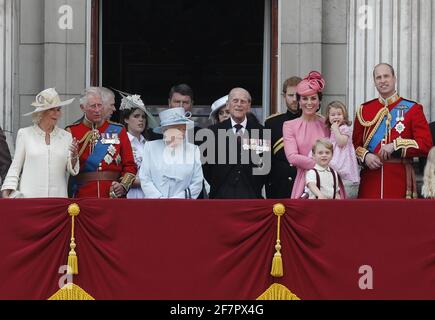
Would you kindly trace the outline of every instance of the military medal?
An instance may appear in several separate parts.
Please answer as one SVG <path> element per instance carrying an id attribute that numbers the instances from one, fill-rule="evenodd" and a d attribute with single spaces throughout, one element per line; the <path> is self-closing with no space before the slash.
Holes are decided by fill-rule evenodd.
<path id="1" fill-rule="evenodd" d="M 396 124 L 395 129 L 399 134 L 399 135 L 402 134 L 402 133 L 405 129 L 405 125 L 401 122 L 400 122 Z"/>
<path id="2" fill-rule="evenodd" d="M 118 154 L 115 160 L 115 161 L 117 165 L 121 164 L 122 159 L 120 155 Z"/>
<path id="3" fill-rule="evenodd" d="M 116 152 L 116 149 L 112 144 L 108 149 L 109 154 L 113 157 L 114 156 Z"/>
<path id="4" fill-rule="evenodd" d="M 399 134 L 400 135 L 405 129 L 405 125 L 401 122 L 404 121 L 404 110 L 399 110 L 397 115 L 396 120 L 398 122 L 395 127 L 395 129 Z"/>
<path id="5" fill-rule="evenodd" d="M 110 154 L 106 154 L 106 157 L 105 155 L 104 160 L 107 164 L 108 165 L 110 165 L 113 161 L 113 159 L 111 155 Z"/>

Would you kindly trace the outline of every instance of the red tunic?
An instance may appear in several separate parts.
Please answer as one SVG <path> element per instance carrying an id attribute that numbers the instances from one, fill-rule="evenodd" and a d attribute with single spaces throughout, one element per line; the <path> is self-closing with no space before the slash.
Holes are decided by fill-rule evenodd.
<path id="1" fill-rule="evenodd" d="M 353 142 L 359 161 L 363 163 L 367 153 L 371 153 L 378 154 L 381 147 L 381 142 L 377 143 L 372 140 L 377 127 L 384 119 L 389 119 L 392 125 L 383 129 L 381 134 L 384 138 L 384 144 L 393 143 L 395 151 L 393 156 L 395 160 L 384 162 L 383 168 L 376 170 L 371 170 L 365 167 L 361 172 L 361 181 L 359 193 L 359 198 L 381 198 L 381 187 L 383 184 L 383 198 L 405 198 L 407 194 L 407 180 L 405 167 L 404 160 L 427 155 L 432 145 L 431 133 L 421 105 L 417 103 L 401 98 L 396 95 L 388 100 L 388 110 L 384 108 L 384 105 L 379 98 L 363 104 L 359 109 L 355 121 L 353 135 Z M 412 106 L 410 109 L 406 106 Z"/>
<path id="2" fill-rule="evenodd" d="M 110 125 L 117 126 L 120 131 L 117 141 L 112 140 L 104 143 L 111 148 L 105 153 L 106 157 L 100 162 L 95 172 L 101 172 L 118 173 L 119 177 L 118 182 L 127 181 L 126 186 L 129 187 L 137 172 L 137 167 L 134 160 L 131 144 L 126 131 L 122 125 L 105 121 L 101 127 L 97 128 L 99 133 L 98 140 L 103 142 L 104 134 Z M 110 198 L 109 194 L 111 185 L 114 180 L 95 180 L 77 185 L 77 190 L 74 197 L 79 198 L 87 197 Z M 86 142 L 85 136 L 92 131 L 91 125 L 86 119 L 81 122 L 68 127 L 71 132 L 73 137 L 79 142 L 79 153 L 83 146 Z M 85 164 L 88 158 L 92 153 L 94 146 L 91 139 L 87 144 L 80 156 L 80 172 L 77 179 L 79 182 L 81 174 L 85 173 Z"/>

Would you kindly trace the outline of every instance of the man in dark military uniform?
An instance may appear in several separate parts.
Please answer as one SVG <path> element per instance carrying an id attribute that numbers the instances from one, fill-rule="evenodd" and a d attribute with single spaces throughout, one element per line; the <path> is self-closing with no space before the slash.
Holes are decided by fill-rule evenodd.
<path id="1" fill-rule="evenodd" d="M 87 89 L 80 102 L 84 115 L 83 120 L 66 128 L 78 142 L 79 150 L 80 171 L 79 175 L 75 178 L 73 187 L 74 197 L 120 198 L 126 195 L 132 183 L 135 179 L 137 170 L 134 160 L 131 145 L 124 127 L 120 124 L 107 121 L 104 116 L 101 94 L 99 88 L 92 87 Z"/>
<path id="2" fill-rule="evenodd" d="M 265 129 L 270 129 L 272 138 L 272 164 L 271 171 L 268 176 L 266 184 L 266 192 L 267 198 L 278 199 L 290 198 L 292 190 L 294 179 L 297 173 L 297 169 L 289 164 L 284 151 L 283 130 L 282 130 L 284 122 L 298 118 L 301 114 L 296 97 L 296 87 L 302 79 L 298 77 L 291 77 L 284 82 L 283 87 L 283 94 L 287 108 L 287 113 L 277 114 L 273 115 L 266 119 L 265 124 Z"/>

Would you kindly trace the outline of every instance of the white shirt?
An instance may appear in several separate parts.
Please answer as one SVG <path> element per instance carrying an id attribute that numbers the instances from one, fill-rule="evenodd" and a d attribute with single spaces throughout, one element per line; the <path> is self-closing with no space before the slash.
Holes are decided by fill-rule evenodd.
<path id="1" fill-rule="evenodd" d="M 140 139 L 139 141 L 136 136 L 134 136 L 128 132 L 127 132 L 129 140 L 130 140 L 132 148 L 134 159 L 138 169 L 138 173 L 141 166 L 146 140 L 141 134 Z M 131 187 L 127 195 L 128 200 L 129 199 L 140 199 L 145 198 L 145 196 L 141 188 L 142 187 Z"/>
<path id="2" fill-rule="evenodd" d="M 245 120 L 241 123 L 239 124 L 243 126 L 242 127 L 240 130 L 241 135 L 242 135 L 246 132 L 245 131 L 247 124 L 247 117 L 245 117 Z M 231 118 L 231 122 L 234 134 L 237 134 L 236 129 L 237 128 L 233 127 L 239 123 L 235 122 L 231 117 L 230 120 Z"/>
<path id="3" fill-rule="evenodd" d="M 324 168 L 316 164 L 314 168 L 318 171 L 320 179 L 320 192 L 328 199 L 333 199 L 334 193 L 334 182 L 333 178 L 332 173 L 329 167 Z M 307 186 L 311 182 L 317 184 L 316 172 L 312 169 L 306 172 L 306 177 L 305 182 Z M 336 179 L 336 193 L 339 193 L 340 189 L 339 186 L 339 182 L 337 172 L 334 172 Z M 309 199 L 316 199 L 316 197 L 307 187 L 309 195 Z"/>
<path id="4" fill-rule="evenodd" d="M 154 199 L 159 198 L 186 198 L 186 191 L 190 189 L 191 198 L 196 199 L 202 191 L 203 179 L 204 181 L 199 148 L 192 144 L 186 143 L 175 150 L 177 151 L 172 153 L 170 148 L 166 148 L 165 144 L 163 140 L 149 141 L 145 145 L 142 164 L 138 174 L 141 182 L 141 186 L 146 198 L 150 198 Z"/>
<path id="5" fill-rule="evenodd" d="M 16 149 L 14 157 L 1 190 L 19 190 L 25 198 L 67 197 L 67 182 L 69 175 L 77 175 L 79 171 L 79 161 L 77 161 L 76 166 L 72 168 L 69 148 L 72 142 L 72 137 L 70 133 L 56 126 L 50 135 L 50 145 L 46 145 L 45 140 L 45 132 L 36 125 L 29 127 L 20 129 L 17 134 Z"/>

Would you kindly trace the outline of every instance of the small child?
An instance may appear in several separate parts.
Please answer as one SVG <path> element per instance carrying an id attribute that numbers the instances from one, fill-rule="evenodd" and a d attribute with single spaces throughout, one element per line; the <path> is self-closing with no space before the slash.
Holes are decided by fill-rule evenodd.
<path id="1" fill-rule="evenodd" d="M 327 106 L 326 115 L 326 124 L 331 130 L 330 140 L 333 144 L 334 154 L 330 164 L 331 168 L 337 171 L 340 176 L 343 180 L 344 187 L 348 198 L 356 198 L 358 193 L 358 188 L 360 180 L 358 163 L 356 157 L 355 149 L 352 142 L 352 130 L 351 126 L 352 122 L 348 118 L 348 114 L 345 105 L 339 101 L 333 101 Z"/>
<path id="2" fill-rule="evenodd" d="M 423 181 L 422 192 L 423 197 L 433 199 L 435 199 L 435 147 L 432 147 L 428 155 L 426 165 L 424 171 Z"/>
<path id="3" fill-rule="evenodd" d="M 308 170 L 306 174 L 305 181 L 308 191 L 309 199 L 340 199 L 340 180 L 339 176 L 329 165 L 333 156 L 333 145 L 328 139 L 318 139 L 315 143 L 312 149 L 312 156 L 316 163 L 314 169 Z"/>

